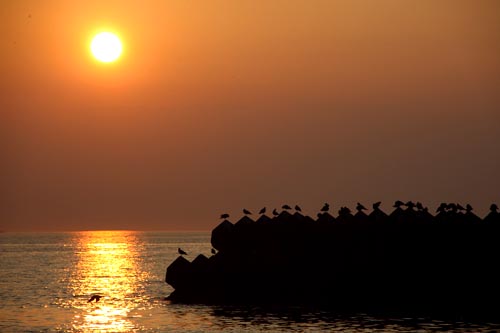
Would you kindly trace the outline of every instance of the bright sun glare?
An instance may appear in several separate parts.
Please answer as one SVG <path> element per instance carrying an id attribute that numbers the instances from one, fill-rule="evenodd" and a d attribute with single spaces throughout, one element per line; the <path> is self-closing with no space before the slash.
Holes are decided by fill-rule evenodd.
<path id="1" fill-rule="evenodd" d="M 93 55 L 99 61 L 107 63 L 112 62 L 118 59 L 122 52 L 122 44 L 119 38 L 115 34 L 108 32 L 101 32 L 95 36 L 92 40 L 90 47 Z"/>

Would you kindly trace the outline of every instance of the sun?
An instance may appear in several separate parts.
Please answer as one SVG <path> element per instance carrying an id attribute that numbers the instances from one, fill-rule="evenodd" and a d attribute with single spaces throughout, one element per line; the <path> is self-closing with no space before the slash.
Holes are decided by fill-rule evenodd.
<path id="1" fill-rule="evenodd" d="M 109 63 L 114 61 L 118 59 L 122 52 L 122 44 L 119 38 L 114 34 L 110 32 L 102 32 L 94 36 L 90 45 L 90 48 L 93 55 L 97 60 L 105 63 Z"/>

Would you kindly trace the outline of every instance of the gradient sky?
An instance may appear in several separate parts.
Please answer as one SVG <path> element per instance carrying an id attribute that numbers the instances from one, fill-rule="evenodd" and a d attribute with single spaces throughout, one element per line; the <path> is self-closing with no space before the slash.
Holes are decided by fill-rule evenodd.
<path id="1" fill-rule="evenodd" d="M 218 216 L 227 211 L 236 221 L 243 208 L 254 210 L 300 204 L 306 213 L 315 216 L 325 201 L 337 212 L 339 207 L 381 201 L 383 210 L 391 211 L 394 199 L 421 201 L 433 211 L 441 201 L 472 204 L 483 217 L 492 202 L 500 203 L 500 1 L 369 0 L 197 1 L 49 1 L 6 0 L 0 3 L 1 50 L 0 54 L 1 230 L 90 230 L 94 229 L 183 230 L 210 230 L 219 223 Z M 93 60 L 89 52 L 90 38 L 102 28 L 118 32 L 124 43 L 124 55 L 116 64 L 105 66 Z"/>

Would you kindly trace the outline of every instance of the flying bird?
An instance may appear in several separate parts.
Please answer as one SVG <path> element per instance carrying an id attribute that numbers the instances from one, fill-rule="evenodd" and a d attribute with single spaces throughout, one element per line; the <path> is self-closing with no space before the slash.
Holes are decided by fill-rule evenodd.
<path id="1" fill-rule="evenodd" d="M 243 209 L 243 213 L 246 215 L 251 215 L 252 214 L 249 210 L 245 209 Z"/>
<path id="2" fill-rule="evenodd" d="M 325 203 L 323 207 L 321 209 L 322 212 L 327 212 L 329 209 L 329 204 L 327 203 Z"/>
<path id="3" fill-rule="evenodd" d="M 181 255 L 187 255 L 187 253 L 183 250 L 180 248 L 178 248 L 178 253 Z"/>
<path id="4" fill-rule="evenodd" d="M 226 219 L 229 218 L 229 214 L 225 213 L 226 214 L 221 214 L 220 218 L 222 219 Z"/>
<path id="5" fill-rule="evenodd" d="M 88 301 L 86 302 L 91 302 L 95 300 L 95 302 L 97 302 L 104 296 L 98 295 L 92 295 Z"/>
<path id="6" fill-rule="evenodd" d="M 259 214 L 264 214 L 266 211 L 266 207 L 263 207 L 259 212 Z"/>
<path id="7" fill-rule="evenodd" d="M 295 205 L 295 209 L 296 211 L 300 211 L 301 212 L 302 211 L 300 207 L 301 206 Z"/>
<path id="8" fill-rule="evenodd" d="M 272 213 L 274 216 L 278 216 L 279 214 L 276 209 L 277 208 L 273 209 Z"/>

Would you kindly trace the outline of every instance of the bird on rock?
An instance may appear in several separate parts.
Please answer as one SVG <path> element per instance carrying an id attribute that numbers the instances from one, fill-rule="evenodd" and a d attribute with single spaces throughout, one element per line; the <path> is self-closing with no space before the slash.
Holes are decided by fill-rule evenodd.
<path id="1" fill-rule="evenodd" d="M 329 211 L 329 204 L 327 203 L 325 203 L 323 207 L 321 209 L 322 212 L 326 212 Z"/>
<path id="2" fill-rule="evenodd" d="M 180 248 L 178 248 L 178 253 L 181 255 L 187 255 L 187 253 L 183 250 Z"/>
<path id="3" fill-rule="evenodd" d="M 300 206 L 296 205 L 295 206 L 295 210 L 299 212 L 301 212 L 302 211 Z"/>
<path id="4" fill-rule="evenodd" d="M 362 204 L 358 202 L 356 208 L 358 211 L 366 210 L 366 209 Z"/>
<path id="5" fill-rule="evenodd" d="M 288 205 L 286 204 L 282 206 L 282 209 L 289 210 L 292 208 Z"/>
<path id="6" fill-rule="evenodd" d="M 220 218 L 222 219 L 226 219 L 229 218 L 229 214 L 225 213 L 226 214 L 221 214 Z"/>
<path id="7" fill-rule="evenodd" d="M 276 209 L 277 208 L 273 209 L 272 213 L 274 216 L 278 216 L 279 214 Z"/>
<path id="8" fill-rule="evenodd" d="M 249 210 L 245 209 L 243 209 L 243 213 L 246 215 L 251 215 L 252 214 Z"/>
<path id="9" fill-rule="evenodd" d="M 264 214 L 266 211 L 266 207 L 263 207 L 259 212 L 259 214 Z"/>

